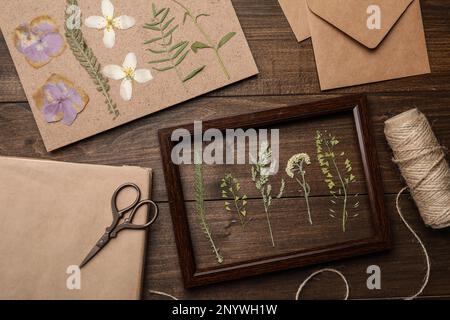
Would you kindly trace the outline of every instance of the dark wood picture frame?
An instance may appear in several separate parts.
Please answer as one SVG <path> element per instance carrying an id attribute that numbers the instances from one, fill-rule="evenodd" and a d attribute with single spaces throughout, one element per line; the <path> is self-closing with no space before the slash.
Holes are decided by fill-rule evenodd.
<path id="1" fill-rule="evenodd" d="M 185 287 L 190 288 L 278 271 L 301 267 L 387 250 L 391 247 L 391 239 L 389 221 L 384 207 L 383 188 L 374 139 L 371 131 L 366 99 L 365 95 L 353 95 L 344 97 L 332 99 L 295 106 L 289 106 L 251 114 L 235 116 L 221 119 L 203 122 L 203 131 L 213 128 L 222 130 L 240 128 L 244 129 L 265 127 L 298 121 L 309 118 L 323 117 L 350 111 L 354 117 L 357 135 L 366 181 L 371 210 L 371 216 L 374 228 L 374 236 L 364 239 L 353 240 L 341 243 L 300 251 L 285 255 L 253 260 L 240 264 L 231 264 L 219 269 L 202 272 L 197 272 L 195 259 L 181 181 L 179 167 L 171 162 L 171 153 L 174 146 L 177 142 L 172 142 L 171 137 L 173 130 L 183 128 L 194 134 L 194 124 L 158 130 L 165 178 L 169 199 L 170 208 L 181 269 Z"/>

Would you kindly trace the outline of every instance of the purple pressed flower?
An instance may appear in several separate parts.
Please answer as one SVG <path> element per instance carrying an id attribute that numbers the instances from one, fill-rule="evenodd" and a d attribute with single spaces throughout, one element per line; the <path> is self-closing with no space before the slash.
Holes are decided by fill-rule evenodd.
<path id="1" fill-rule="evenodd" d="M 45 103 L 43 111 L 47 122 L 52 122 L 61 114 L 63 117 L 63 122 L 67 125 L 71 125 L 74 121 L 77 115 L 77 110 L 73 106 L 73 104 L 81 105 L 81 98 L 75 90 L 67 88 L 64 83 L 59 83 L 55 84 L 51 83 L 45 86 L 44 89 Z"/>
<path id="2" fill-rule="evenodd" d="M 83 90 L 74 87 L 73 83 L 61 76 L 54 74 L 48 79 L 46 83 L 34 96 L 34 98 L 38 108 L 42 111 L 45 118 L 48 123 L 57 122 L 61 121 L 68 126 L 72 125 L 78 115 L 86 106 L 89 100 L 88 96 L 84 92 Z"/>
<path id="3" fill-rule="evenodd" d="M 30 24 L 23 24 L 16 29 L 15 42 L 17 49 L 24 54 L 28 62 L 35 68 L 39 68 L 47 64 L 55 57 L 60 55 L 64 51 L 65 47 L 64 39 L 59 32 L 55 22 L 48 16 L 43 16 L 34 19 Z"/>

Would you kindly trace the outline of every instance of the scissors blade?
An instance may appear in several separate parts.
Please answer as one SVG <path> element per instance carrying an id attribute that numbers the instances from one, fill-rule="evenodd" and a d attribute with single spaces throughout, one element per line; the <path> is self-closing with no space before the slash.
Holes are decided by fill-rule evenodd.
<path id="1" fill-rule="evenodd" d="M 81 269 L 89 262 L 93 259 L 102 248 L 96 245 L 89 253 L 83 261 L 79 266 L 80 270 Z"/>

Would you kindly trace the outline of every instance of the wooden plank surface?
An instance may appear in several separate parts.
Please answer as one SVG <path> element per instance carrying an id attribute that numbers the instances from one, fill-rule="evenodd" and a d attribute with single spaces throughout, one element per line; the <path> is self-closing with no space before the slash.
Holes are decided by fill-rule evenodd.
<path id="1" fill-rule="evenodd" d="M 217 91 L 206 96 L 163 111 L 49 154 L 44 147 L 4 41 L 0 39 L 0 121 L 0 154 L 96 164 L 151 166 L 155 170 L 154 185 L 154 197 L 162 208 L 161 217 L 151 232 L 145 280 L 146 298 L 157 298 L 147 290 L 165 291 L 181 298 L 293 299 L 299 283 L 315 268 L 289 271 L 187 291 L 183 290 L 167 201 L 157 134 L 158 129 L 192 122 L 271 109 L 272 108 L 303 103 L 354 92 L 366 92 L 384 181 L 386 205 L 393 225 L 394 249 L 388 253 L 353 259 L 327 265 L 339 269 L 348 277 L 351 287 L 350 298 L 387 298 L 408 296 L 419 289 L 425 272 L 425 261 L 418 244 L 401 222 L 395 210 L 395 195 L 404 184 L 391 160 L 391 154 L 383 133 L 383 122 L 391 116 L 417 106 L 428 116 L 441 143 L 450 148 L 450 23 L 450 2 L 438 0 L 421 0 L 432 71 L 431 75 L 422 76 L 320 93 L 311 42 L 297 43 L 276 0 L 232 0 L 235 6 L 261 73 L 258 77 Z M 424 226 L 411 199 L 406 196 L 402 200 L 405 214 L 424 241 L 430 252 L 432 267 L 430 283 L 424 294 L 428 296 L 450 296 L 450 230 L 430 230 Z M 322 275 L 305 290 L 304 298 L 338 298 L 344 295 L 344 285 L 335 275 Z M 382 270 L 382 291 L 369 291 L 366 287 L 366 267 L 372 264 L 378 264 Z"/>

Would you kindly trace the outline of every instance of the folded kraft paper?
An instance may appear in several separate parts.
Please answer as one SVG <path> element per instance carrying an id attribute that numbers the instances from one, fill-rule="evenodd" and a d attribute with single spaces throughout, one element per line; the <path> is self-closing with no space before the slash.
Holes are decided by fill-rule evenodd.
<path id="1" fill-rule="evenodd" d="M 111 205 L 111 197 L 118 186 L 127 183 L 135 183 L 141 189 L 143 198 L 150 198 L 152 170 L 136 167 L 118 167 L 67 163 L 29 159 L 9 158 L 0 157 L 0 201 L 5 209 L 1 212 L 0 237 L 0 299 L 50 300 L 57 299 L 114 299 L 134 300 L 141 298 L 142 282 L 146 242 L 146 231 L 125 231 L 102 250 L 97 257 L 78 273 L 76 268 L 111 223 L 112 218 Z M 132 191 L 126 191 L 118 200 L 118 206 L 125 207 L 136 197 Z M 139 221 L 145 216 L 141 214 Z"/>
<path id="2" fill-rule="evenodd" d="M 321 89 L 326 90 L 418 75 L 430 73 L 430 68 L 419 0 L 279 0 L 298 40 L 301 41 L 311 36 Z"/>

